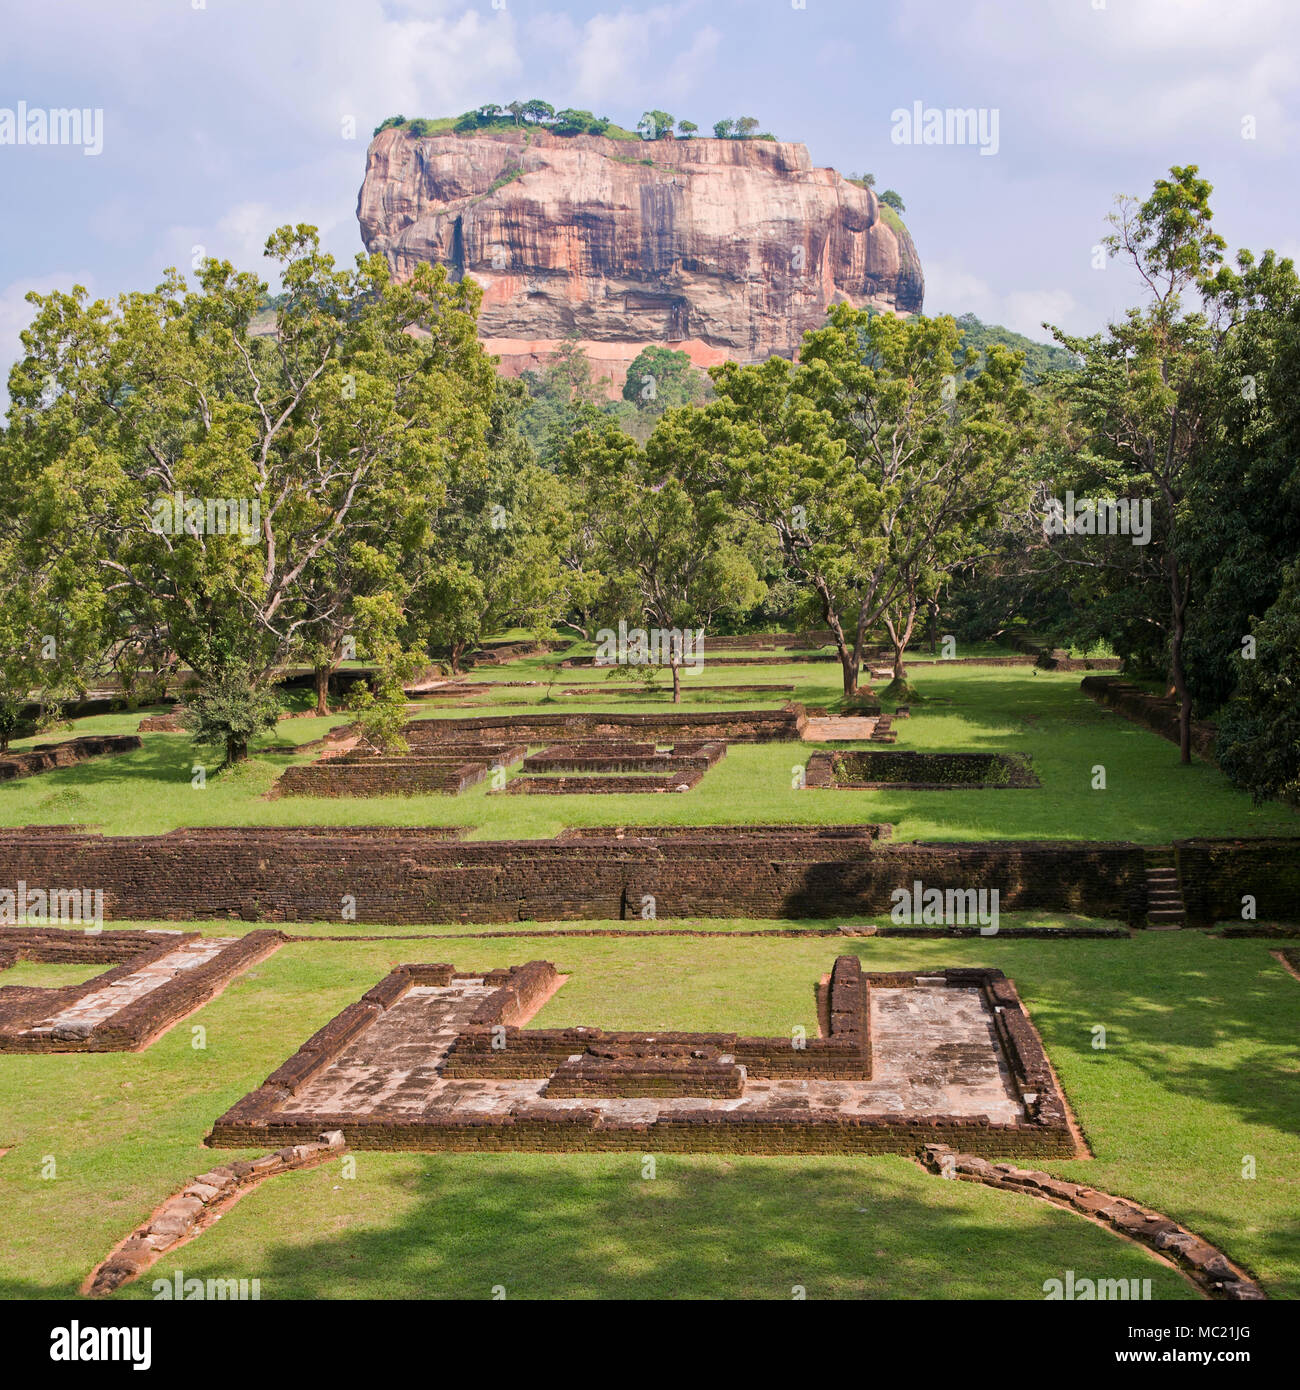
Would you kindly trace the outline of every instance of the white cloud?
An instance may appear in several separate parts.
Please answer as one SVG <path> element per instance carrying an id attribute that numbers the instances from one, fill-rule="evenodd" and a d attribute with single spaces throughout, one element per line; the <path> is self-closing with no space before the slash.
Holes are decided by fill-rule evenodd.
<path id="1" fill-rule="evenodd" d="M 1074 296 L 1065 289 L 1014 291 L 1004 296 L 1003 325 L 1037 340 L 1044 341 L 1048 339 L 1048 333 L 1042 326 L 1045 322 L 1064 327 L 1078 306 Z"/>
<path id="2" fill-rule="evenodd" d="M 942 25 L 936 25 L 930 0 L 897 0 L 894 32 L 923 51 L 935 83 L 915 96 L 935 105 L 968 106 L 995 96 L 1002 111 L 1003 137 L 1041 144 L 1044 131 L 1062 148 L 1140 148 L 1174 137 L 1188 150 L 1205 141 L 1238 138 L 1242 117 L 1253 114 L 1259 122 L 1259 142 L 1281 151 L 1296 132 L 1285 108 L 1300 79 L 1296 42 L 1300 37 L 1300 11 L 1292 0 L 1114 0 L 1097 9 L 1083 0 L 1035 0 L 1028 5 L 989 0 L 954 7 Z"/>
<path id="3" fill-rule="evenodd" d="M 271 232 L 281 225 L 306 223 L 317 227 L 323 247 L 328 251 L 345 223 L 349 236 L 356 230 L 350 209 L 319 206 L 272 205 L 261 200 L 237 204 L 209 227 L 179 224 L 168 227 L 158 253 L 158 265 L 175 265 L 190 279 L 195 257 L 229 260 L 237 270 L 251 271 L 269 280 L 273 290 L 279 288 L 272 263 L 264 259 L 264 246 Z"/>
<path id="4" fill-rule="evenodd" d="M 950 313 L 955 316 L 967 312 L 972 312 L 982 319 L 987 319 L 997 303 L 997 297 L 988 282 L 964 267 L 943 261 L 924 261 L 923 268 L 925 279 L 925 299 L 924 312 L 931 315 Z"/>
<path id="5" fill-rule="evenodd" d="M 1049 335 L 1041 325 L 1046 322 L 1069 328 L 1073 317 L 1080 308 L 1074 295 L 1064 288 L 997 292 L 986 279 L 959 264 L 939 261 L 925 264 L 926 287 L 925 312 L 930 315 L 973 313 L 984 322 L 999 324 L 1038 341 L 1049 341 Z"/>

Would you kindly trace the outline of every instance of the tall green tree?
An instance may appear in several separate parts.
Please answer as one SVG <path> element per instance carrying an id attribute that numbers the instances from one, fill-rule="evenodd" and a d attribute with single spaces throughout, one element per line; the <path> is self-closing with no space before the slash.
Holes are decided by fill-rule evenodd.
<path id="1" fill-rule="evenodd" d="M 707 628 L 721 613 L 743 614 L 762 598 L 763 589 L 752 561 L 738 540 L 736 518 L 721 491 L 707 486 L 697 470 L 692 431 L 678 427 L 688 410 L 666 415 L 643 449 L 615 427 L 582 433 L 569 455 L 575 485 L 597 500 L 587 509 L 596 527 L 596 547 L 602 558 L 604 583 L 598 599 L 599 610 L 609 626 L 620 619 L 681 636 L 681 642 L 665 636 L 675 704 L 681 701 L 681 669 L 688 656 L 685 633 Z"/>
<path id="2" fill-rule="evenodd" d="M 314 228 L 279 228 L 266 244 L 282 282 L 273 334 L 253 337 L 249 328 L 268 291 L 265 282 L 222 261 L 205 261 L 192 290 L 172 271 L 154 292 L 125 294 L 116 304 L 90 300 L 83 289 L 31 297 L 36 316 L 23 336 L 25 355 L 11 373 L 10 443 L 21 460 L 23 504 L 42 543 L 78 558 L 122 620 L 161 630 L 200 684 L 243 685 L 252 699 L 284 663 L 297 658 L 344 609 L 375 554 L 417 553 L 425 540 L 427 499 L 440 495 L 448 472 L 484 449 L 496 375 L 474 332 L 479 291 L 468 280 L 452 286 L 442 267 L 420 266 L 407 282 L 395 284 L 382 257 L 358 257 L 355 270 L 343 271 L 319 247 Z"/>
<path id="3" fill-rule="evenodd" d="M 1111 217 L 1110 253 L 1131 265 L 1146 290 L 1147 302 L 1102 334 L 1083 340 L 1055 330 L 1054 337 L 1083 360 L 1079 371 L 1062 378 L 1062 390 L 1082 430 L 1076 484 L 1101 497 L 1122 497 L 1150 505 L 1154 524 L 1151 546 L 1134 546 L 1124 537 L 1099 538 L 1088 561 L 1075 545 L 1075 564 L 1093 566 L 1100 594 L 1114 611 L 1112 626 L 1130 628 L 1130 644 L 1139 647 L 1143 628 L 1161 638 L 1169 686 L 1179 705 L 1180 757 L 1188 764 L 1193 706 L 1186 643 L 1196 588 L 1197 487 L 1222 439 L 1225 409 L 1238 384 L 1225 393 L 1225 363 L 1246 317 L 1233 312 L 1254 290 L 1265 291 L 1251 257 L 1240 260 L 1241 275 L 1222 265 L 1226 242 L 1214 231 L 1209 186 L 1194 166 L 1174 166 L 1145 200 L 1123 197 Z M 1277 291 L 1279 270 L 1271 260 L 1268 269 Z"/>
<path id="4" fill-rule="evenodd" d="M 980 379 L 963 385 L 952 366 L 959 339 L 952 319 L 896 318 L 838 305 L 826 328 L 805 334 L 798 368 L 775 359 L 756 367 L 725 366 L 711 373 L 719 400 L 699 412 L 697 449 L 734 503 L 756 521 L 773 530 L 789 572 L 815 606 L 815 615 L 834 635 L 846 695 L 856 693 L 870 636 L 911 588 L 918 603 L 930 592 L 930 574 L 951 568 L 968 548 L 967 539 L 1016 488 L 1033 435 L 1029 395 L 1019 375 L 1022 358 L 997 348 Z"/>

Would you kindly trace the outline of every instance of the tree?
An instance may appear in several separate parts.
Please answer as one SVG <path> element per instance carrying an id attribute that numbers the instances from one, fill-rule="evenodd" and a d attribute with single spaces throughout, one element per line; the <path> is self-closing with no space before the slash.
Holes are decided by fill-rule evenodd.
<path id="1" fill-rule="evenodd" d="M 1110 255 L 1127 258 L 1148 291 L 1147 307 L 1129 310 L 1122 324 L 1112 324 L 1105 334 L 1082 340 L 1053 329 L 1056 339 L 1084 360 L 1080 371 L 1066 380 L 1063 388 L 1085 430 L 1095 477 L 1122 490 L 1099 494 L 1147 500 L 1153 507 L 1158 545 L 1152 556 L 1160 566 L 1167 595 L 1163 633 L 1167 646 L 1169 684 L 1179 703 L 1180 757 L 1190 764 L 1191 696 L 1183 653 L 1191 592 L 1191 568 L 1183 520 L 1190 476 L 1214 436 L 1213 356 L 1219 346 L 1203 314 L 1183 309 L 1186 292 L 1211 285 L 1227 244 L 1213 229 L 1209 198 L 1212 189 L 1193 166 L 1174 166 L 1145 201 L 1122 196 L 1110 220 L 1114 231 L 1105 239 Z M 1130 556 L 1127 563 L 1130 575 L 1147 562 Z M 1108 553 L 1123 563 L 1123 545 L 1110 545 Z"/>
<path id="2" fill-rule="evenodd" d="M 691 138 L 696 134 L 699 129 L 698 125 L 692 121 L 688 120 L 682 120 L 678 122 L 678 132 L 681 137 L 687 139 Z"/>
<path id="3" fill-rule="evenodd" d="M 651 344 L 642 350 L 629 366 L 621 397 L 642 411 L 661 414 L 666 410 L 697 402 L 703 397 L 705 378 L 692 363 L 686 352 Z"/>
<path id="4" fill-rule="evenodd" d="M 735 138 L 744 139 L 750 139 L 758 129 L 760 124 L 757 118 L 750 116 L 745 116 L 735 120 L 734 132 Z"/>
<path id="5" fill-rule="evenodd" d="M 587 132 L 595 120 L 592 111 L 566 108 L 557 112 L 553 128 L 557 134 L 569 136 Z"/>
<path id="6" fill-rule="evenodd" d="M 968 539 L 1014 491 L 1032 438 L 1029 396 L 1019 377 L 1020 358 L 997 349 L 983 389 L 963 388 L 950 366 L 959 341 L 953 320 L 875 315 L 838 304 L 826 328 L 805 334 L 797 369 L 777 358 L 753 368 L 727 364 L 711 372 L 719 401 L 698 412 L 696 452 L 736 505 L 763 526 L 772 528 L 788 571 L 834 636 L 846 696 L 856 693 L 868 638 L 887 613 L 909 596 L 913 606 L 929 593 L 932 573 L 946 573 L 968 549 Z"/>
<path id="7" fill-rule="evenodd" d="M 44 509 L 50 498 L 31 505 L 24 461 L 11 432 L 0 432 L 0 754 L 24 726 L 24 709 L 33 702 L 37 705 L 36 726 L 56 717 L 60 704 L 84 693 L 88 676 L 104 653 L 105 598 L 100 584 L 83 570 L 77 548 L 64 546 L 53 536 Z"/>
<path id="8" fill-rule="evenodd" d="M 878 195 L 879 202 L 888 206 L 901 215 L 906 211 L 904 203 L 900 195 L 894 189 L 886 189 Z"/>
<path id="9" fill-rule="evenodd" d="M 540 99 L 532 99 L 522 104 L 519 115 L 524 123 L 545 124 L 553 120 L 555 116 L 555 110 L 550 104 Z"/>
<path id="10" fill-rule="evenodd" d="M 1251 631 L 1252 617 L 1266 613 L 1276 601 L 1300 534 L 1300 287 L 1292 263 L 1266 251 L 1257 264 L 1248 251 L 1237 254 L 1240 273 L 1221 268 L 1212 302 L 1214 332 L 1222 345 L 1215 355 L 1211 390 L 1217 403 L 1215 435 L 1204 457 L 1191 470 L 1183 519 L 1195 602 L 1189 607 L 1185 646 L 1188 685 L 1196 713 L 1210 715 L 1231 696 L 1244 670 L 1243 640 Z"/>
<path id="11" fill-rule="evenodd" d="M 645 112 L 638 122 L 637 129 L 645 140 L 661 140 L 672 136 L 675 117 L 669 113 L 658 109 Z"/>
<path id="12" fill-rule="evenodd" d="M 689 427 L 678 427 L 695 412 L 670 412 L 656 429 L 644 451 L 615 427 L 585 432 L 575 440 L 568 458 L 576 486 L 595 501 L 588 512 L 598 528 L 597 545 L 604 560 L 605 582 L 598 602 L 609 620 L 643 621 L 663 634 L 672 677 L 674 703 L 680 703 L 686 632 L 704 628 L 721 612 L 746 612 L 764 592 L 751 560 L 735 539 L 735 518 L 722 493 L 705 485 L 695 470 L 694 441 Z"/>
<path id="13" fill-rule="evenodd" d="M 460 671 L 466 652 L 491 632 L 505 626 L 524 625 L 539 633 L 549 630 L 560 615 L 565 588 L 560 572 L 558 535 L 563 535 L 566 507 L 561 483 L 538 465 L 517 426 L 524 392 L 519 383 L 498 379 L 485 451 L 452 468 L 443 492 L 426 513 L 427 535 L 408 598 L 408 647 L 448 654 L 453 671 Z"/>
<path id="14" fill-rule="evenodd" d="M 726 139 L 733 138 L 735 133 L 735 124 L 734 120 L 727 118 L 715 122 L 713 127 L 714 137 L 721 139 Z"/>
<path id="15" fill-rule="evenodd" d="M 201 684 L 225 689 L 236 679 L 255 692 L 344 613 L 352 595 L 364 591 L 373 556 L 409 553 L 421 544 L 424 506 L 441 492 L 446 471 L 482 450 L 496 375 L 474 332 L 479 290 L 468 280 L 452 286 L 442 268 L 421 265 L 404 285 L 393 284 L 382 257 L 358 258 L 355 271 L 341 271 L 319 249 L 314 229 L 284 227 L 270 237 L 266 254 L 280 266 L 284 290 L 273 336 L 252 337 L 248 329 L 268 287 L 225 262 L 207 261 L 192 292 L 173 271 L 153 293 L 124 295 L 117 305 L 89 301 L 84 290 L 31 297 L 37 316 L 23 336 L 26 356 L 11 372 L 11 436 L 25 463 L 24 504 L 47 541 L 93 574 L 118 617 L 118 640 L 138 626 L 161 631 Z M 356 579 L 340 583 L 340 565 Z"/>
<path id="16" fill-rule="evenodd" d="M 1239 691 L 1220 716 L 1216 754 L 1221 767 L 1234 783 L 1252 792 L 1257 801 L 1278 795 L 1294 802 L 1300 797 L 1300 561 L 1289 568 L 1276 601 L 1254 628 L 1256 648 L 1253 660 L 1244 661 Z"/>
<path id="17" fill-rule="evenodd" d="M 223 758 L 222 767 L 228 767 L 244 758 L 252 738 L 275 727 L 281 707 L 274 691 L 265 687 L 250 686 L 243 672 L 234 667 L 228 667 L 211 676 L 187 701 L 182 721 L 197 746 L 218 750 Z"/>
<path id="18" fill-rule="evenodd" d="M 520 378 L 529 398 L 518 417 L 519 430 L 531 445 L 541 466 L 553 472 L 568 441 L 577 430 L 586 426 L 598 426 L 610 412 L 611 405 L 594 376 L 590 360 L 575 335 L 560 343 L 548 357 L 541 372 L 524 371 Z"/>

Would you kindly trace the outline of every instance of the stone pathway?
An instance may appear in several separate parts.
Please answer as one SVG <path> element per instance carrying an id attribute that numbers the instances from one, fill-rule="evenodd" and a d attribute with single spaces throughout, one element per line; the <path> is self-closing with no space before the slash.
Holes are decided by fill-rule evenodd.
<path id="1" fill-rule="evenodd" d="M 811 717 L 807 720 L 801 736 L 804 741 L 820 742 L 835 741 L 861 741 L 870 740 L 879 720 L 876 716 L 830 716 L 826 717 Z"/>

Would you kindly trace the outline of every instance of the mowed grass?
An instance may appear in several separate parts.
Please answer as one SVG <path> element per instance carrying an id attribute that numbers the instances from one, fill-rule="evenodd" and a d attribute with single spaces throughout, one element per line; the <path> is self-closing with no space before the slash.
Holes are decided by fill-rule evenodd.
<path id="1" fill-rule="evenodd" d="M 1045 1164 L 1054 1171 L 1146 1202 L 1197 1229 L 1258 1275 L 1274 1296 L 1300 1296 L 1300 1063 L 1296 1045 L 1300 987 L 1261 943 L 1183 932 L 1106 941 L 618 938 L 355 940 L 292 943 L 239 978 L 221 996 L 140 1054 L 0 1058 L 0 1206 L 5 1211 L 0 1297 L 72 1294 L 91 1267 L 162 1199 L 229 1152 L 200 1147 L 209 1124 L 330 1017 L 400 961 L 447 959 L 463 970 L 547 957 L 571 977 L 536 1023 L 781 1032 L 814 1021 L 814 986 L 839 951 L 857 951 L 868 970 L 985 963 L 1015 977 L 1097 1158 Z M 813 1297 L 1039 1297 L 1051 1277 L 1151 1278 L 1156 1298 L 1190 1296 L 1182 1279 L 1141 1251 L 1078 1217 L 1027 1199 L 929 1177 L 905 1159 L 657 1156 L 654 1178 L 643 1177 L 642 1155 L 422 1155 L 361 1153 L 351 1179 L 339 1163 L 269 1181 L 121 1297 L 149 1298 L 152 1277 L 248 1277 L 262 1280 L 262 1297 L 491 1297 L 494 1285 L 517 1297 L 791 1297 L 796 1285 Z M 1255 1177 L 1243 1178 L 1243 1157 L 1253 1157 Z"/>
<path id="2" fill-rule="evenodd" d="M 913 718 L 896 722 L 899 749 L 1028 753 L 1042 785 L 1037 789 L 909 791 L 799 790 L 799 770 L 818 746 L 810 743 L 738 744 L 686 794 L 494 795 L 482 784 L 459 796 L 267 799 L 283 768 L 316 755 L 288 753 L 286 747 L 318 737 L 345 718 L 284 720 L 246 765 L 192 786 L 196 753 L 185 734 L 150 734 L 139 751 L 0 785 L 0 826 L 78 823 L 111 834 L 154 834 L 181 826 L 351 824 L 471 827 L 473 839 L 548 838 L 569 825 L 888 822 L 898 840 L 1044 838 L 1166 842 L 1184 836 L 1297 834 L 1300 818 L 1283 805 L 1256 806 L 1209 763 L 1180 766 L 1175 746 L 1097 704 L 1079 690 L 1079 675 L 1014 668 L 941 666 L 915 666 L 910 677 L 926 698 L 913 705 Z M 788 696 L 764 698 L 710 691 L 717 684 L 775 681 L 795 684 L 794 698 L 811 705 L 832 705 L 840 694 L 838 667 L 832 663 L 779 663 L 766 666 L 706 668 L 686 677 L 686 709 L 777 708 Z M 503 686 L 498 701 L 461 709 L 425 702 L 428 717 L 592 711 L 645 712 L 672 708 L 662 697 L 558 696 L 554 685 Z M 554 654 L 479 671 L 476 679 L 604 682 L 604 672 L 558 671 Z M 83 719 L 72 732 L 126 732 L 139 722 L 136 714 Z"/>

